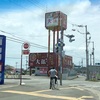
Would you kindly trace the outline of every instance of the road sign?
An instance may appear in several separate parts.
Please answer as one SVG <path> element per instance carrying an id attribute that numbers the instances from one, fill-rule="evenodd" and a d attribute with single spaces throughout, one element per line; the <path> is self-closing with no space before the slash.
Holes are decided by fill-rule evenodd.
<path id="1" fill-rule="evenodd" d="M 28 49 L 29 47 L 29 43 L 24 43 L 24 49 Z"/>
<path id="2" fill-rule="evenodd" d="M 30 53 L 30 50 L 22 50 L 22 54 L 26 55 Z"/>

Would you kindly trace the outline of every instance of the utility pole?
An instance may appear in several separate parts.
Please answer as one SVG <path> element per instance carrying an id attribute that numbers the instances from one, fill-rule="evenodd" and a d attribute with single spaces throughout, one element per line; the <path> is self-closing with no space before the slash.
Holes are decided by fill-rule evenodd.
<path id="1" fill-rule="evenodd" d="M 90 34 L 87 30 L 87 25 L 83 26 L 84 25 L 77 25 L 75 26 L 81 27 L 85 27 L 85 32 L 86 38 L 85 36 L 86 46 L 86 62 L 87 74 L 87 80 L 89 80 L 89 55 L 88 46 L 88 42 L 87 35 Z M 79 31 L 78 30 L 79 33 L 83 34 L 85 33 L 82 33 Z M 75 31 L 74 29 L 73 31 Z M 89 37 L 89 39 L 90 39 L 90 38 Z"/>
<path id="2" fill-rule="evenodd" d="M 87 80 L 89 80 L 89 70 L 88 66 L 89 68 L 88 64 L 89 66 L 89 62 L 88 49 L 88 43 L 87 39 L 88 41 L 87 36 L 88 32 L 87 31 L 87 25 L 85 25 L 86 37 L 86 61 L 87 73 Z"/>

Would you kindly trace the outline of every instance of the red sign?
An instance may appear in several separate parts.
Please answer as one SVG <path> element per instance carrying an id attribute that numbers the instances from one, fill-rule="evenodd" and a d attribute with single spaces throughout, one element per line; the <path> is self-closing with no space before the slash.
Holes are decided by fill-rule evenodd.
<path id="1" fill-rule="evenodd" d="M 51 66 L 51 67 L 56 65 L 56 62 L 53 60 L 55 60 L 55 56 L 54 55 L 56 54 L 52 53 L 51 54 L 50 52 L 48 57 L 48 53 L 30 53 L 29 58 L 29 66 L 34 67 L 38 66 L 41 67 L 47 67 L 48 65 Z"/>
<path id="2" fill-rule="evenodd" d="M 48 68 L 46 67 L 41 67 L 40 69 L 40 73 L 43 74 L 47 74 L 47 72 Z"/>
<path id="3" fill-rule="evenodd" d="M 28 50 L 22 50 L 22 54 L 27 55 L 31 52 Z"/>
<path id="4" fill-rule="evenodd" d="M 67 15 L 59 11 L 55 11 L 57 12 L 49 12 L 45 14 L 45 27 L 48 29 L 53 30 L 55 27 L 55 30 L 61 30 L 62 27 L 65 31 L 67 28 Z"/>
<path id="5" fill-rule="evenodd" d="M 24 43 L 24 48 L 27 49 L 29 48 L 29 44 L 28 43 Z"/>

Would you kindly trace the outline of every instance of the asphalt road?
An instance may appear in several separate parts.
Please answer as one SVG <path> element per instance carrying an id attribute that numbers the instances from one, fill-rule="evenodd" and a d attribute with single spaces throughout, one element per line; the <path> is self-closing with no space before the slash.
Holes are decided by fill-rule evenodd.
<path id="1" fill-rule="evenodd" d="M 0 85 L 0 100 L 100 100 L 99 97 L 98 93 L 100 93 L 100 85 L 99 87 L 100 83 L 100 82 L 89 82 L 85 81 L 85 77 L 84 76 L 80 76 L 79 78 L 72 80 L 64 80 L 62 81 L 62 85 L 63 86 L 59 85 L 59 90 L 53 90 L 49 89 L 49 78 L 45 76 L 24 76 L 23 80 L 22 81 L 23 85 L 19 85 L 20 81 L 19 79 L 5 79 L 5 83 L 4 85 Z"/>

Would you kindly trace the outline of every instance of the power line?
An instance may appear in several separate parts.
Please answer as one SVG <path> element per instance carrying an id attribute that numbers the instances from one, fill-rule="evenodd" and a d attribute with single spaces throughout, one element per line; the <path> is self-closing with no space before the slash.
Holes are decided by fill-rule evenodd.
<path id="1" fill-rule="evenodd" d="M 19 59 L 21 58 L 15 57 L 7 57 L 5 58 L 15 59 Z M 25 58 L 24 57 L 24 59 L 25 59 Z"/>
<path id="2" fill-rule="evenodd" d="M 47 10 L 43 8 L 45 6 L 43 5 L 42 4 L 43 7 L 41 7 L 40 2 L 39 2 L 36 0 L 33 1 L 31 0 L 32 1 L 28 0 L 27 1 L 39 8 L 43 10 Z M 39 7 L 39 5 L 40 5 L 40 6 Z"/>
<path id="3" fill-rule="evenodd" d="M 14 38 L 13 39 L 8 39 L 12 41 L 16 41 L 17 43 L 19 42 L 20 43 L 25 42 Z M 36 3 L 36 1 L 30 1 L 30 0 L 28 0 L 29 2 L 33 4 L 36 3 L 35 5 L 37 5 L 38 2 Z M 18 4 L 19 6 L 24 8 L 27 9 L 28 8 Z M 34 44 L 34 46 L 37 46 L 37 44 Z M 34 13 L 31 11 L 31 13 Z M 75 24 L 72 24 L 72 25 L 75 25 Z M 38 46 L 40 46 L 39 44 Z M 38 47 L 41 48 L 41 47 Z M 10 0 L 11 1 L 11 0 Z M 33 3 L 32 3 L 33 2 Z M 10 37 L 9 38 L 10 38 Z M 18 41 L 18 42 L 17 41 Z M 43 47 L 43 46 L 42 46 Z"/>
<path id="4" fill-rule="evenodd" d="M 9 1 L 17 6 L 19 6 L 19 7 L 27 10 L 33 14 L 33 11 L 29 9 L 31 7 L 27 7 L 29 6 L 23 4 L 22 6 L 21 3 L 15 2 L 14 2 L 11 0 L 9 0 Z M 27 0 L 27 4 L 29 2 L 31 5 L 32 7 L 34 4 L 34 6 L 46 12 L 46 9 L 42 8 L 45 6 L 42 7 L 38 6 L 38 5 L 35 0 L 34 2 L 33 2 L 29 0 Z M 35 14 L 40 15 L 38 13 L 34 12 Z M 33 5 L 32 5 L 32 4 L 33 4 Z"/>
<path id="5" fill-rule="evenodd" d="M 34 43 L 30 42 L 19 37 L 11 33 L 3 31 L 4 30 L 0 30 L 3 34 L 4 33 L 14 36 L 12 37 L 8 37 L 7 35 L 8 40 L 19 43 L 27 42 L 26 41 L 30 43 L 31 46 L 37 47 L 43 49 L 47 49 L 49 47 L 44 46 Z M 17 38 L 14 38 L 15 37 Z"/>

